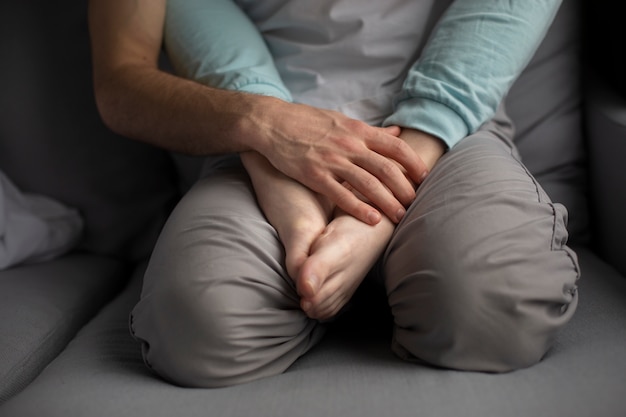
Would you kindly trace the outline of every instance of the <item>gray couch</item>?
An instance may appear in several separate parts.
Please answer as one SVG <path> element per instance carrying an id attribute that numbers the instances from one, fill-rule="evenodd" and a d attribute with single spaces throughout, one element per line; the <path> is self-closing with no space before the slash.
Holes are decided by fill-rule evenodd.
<path id="1" fill-rule="evenodd" d="M 584 32 L 580 29 L 579 1 L 565 0 L 553 27 L 534 58 L 507 98 L 507 108 L 517 124 L 517 142 L 526 164 L 554 199 L 567 205 L 570 213 L 570 242 L 578 253 L 582 274 L 579 284 L 580 304 L 572 321 L 558 334 L 553 347 L 541 362 L 530 368 L 504 374 L 461 372 L 406 363 L 393 356 L 389 348 L 389 313 L 381 296 L 364 287 L 358 292 L 354 308 L 335 323 L 322 343 L 295 363 L 286 373 L 240 386 L 211 390 L 178 388 L 161 380 L 143 365 L 139 347 L 128 331 L 128 313 L 138 298 L 142 276 L 152 245 L 169 211 L 194 178 L 199 159 L 173 155 L 115 135 L 103 126 L 96 111 L 92 92 L 85 1 L 23 0 L 0 2 L 0 168 L 24 191 L 47 195 L 79 210 L 86 224 L 82 240 L 74 250 L 51 261 L 19 265 L 0 272 L 0 417 L 81 416 L 316 416 L 517 416 L 626 417 L 626 251 L 621 239 L 626 233 L 626 98 L 616 94 L 610 79 L 594 76 L 598 68 L 580 65 Z"/>

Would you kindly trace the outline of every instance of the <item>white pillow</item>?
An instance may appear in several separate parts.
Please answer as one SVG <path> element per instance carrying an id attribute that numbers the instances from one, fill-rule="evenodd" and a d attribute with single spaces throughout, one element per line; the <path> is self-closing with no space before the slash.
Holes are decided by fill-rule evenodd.
<path id="1" fill-rule="evenodd" d="M 40 195 L 22 193 L 9 179 L 4 173 L 0 171 L 0 270 L 22 263 L 30 263 L 48 260 L 61 255 L 74 247 L 80 238 L 83 226 L 83 222 L 77 210 L 70 208 L 50 198 Z"/>

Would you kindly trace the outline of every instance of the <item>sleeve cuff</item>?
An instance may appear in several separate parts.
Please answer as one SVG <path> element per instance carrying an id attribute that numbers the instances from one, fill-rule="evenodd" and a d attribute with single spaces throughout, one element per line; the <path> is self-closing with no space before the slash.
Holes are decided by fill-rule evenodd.
<path id="1" fill-rule="evenodd" d="M 453 109 L 439 102 L 421 98 L 410 98 L 399 102 L 396 107 L 395 111 L 383 122 L 383 126 L 396 125 L 405 128 L 410 128 L 423 131 L 440 138 L 450 149 L 463 138 L 469 134 L 469 130 L 465 122 Z"/>

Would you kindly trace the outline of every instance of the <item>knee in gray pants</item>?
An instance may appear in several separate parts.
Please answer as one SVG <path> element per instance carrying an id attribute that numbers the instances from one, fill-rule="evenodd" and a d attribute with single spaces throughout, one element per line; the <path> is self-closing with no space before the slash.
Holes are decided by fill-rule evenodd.
<path id="1" fill-rule="evenodd" d="M 418 191 L 418 197 L 399 226 L 387 250 L 384 261 L 385 285 L 395 322 L 393 348 L 398 355 L 409 360 L 421 360 L 438 366 L 466 370 L 501 372 L 526 367 L 540 360 L 548 349 L 555 332 L 570 319 L 577 305 L 576 283 L 579 273 L 576 256 L 567 246 L 566 212 L 563 206 L 553 203 L 502 140 L 486 135 L 479 135 L 466 139 L 446 155 Z"/>
<path id="2" fill-rule="evenodd" d="M 131 328 L 136 338 L 142 342 L 145 362 L 159 375 L 179 385 L 195 387 L 216 387 L 237 384 L 282 372 L 319 340 L 320 330 L 316 322 L 306 317 L 299 307 L 299 299 L 290 278 L 285 274 L 282 262 L 282 250 L 274 231 L 260 213 L 244 174 L 221 174 L 201 181 L 184 197 L 168 220 L 155 247 L 145 276 L 141 299 L 132 312 Z"/>

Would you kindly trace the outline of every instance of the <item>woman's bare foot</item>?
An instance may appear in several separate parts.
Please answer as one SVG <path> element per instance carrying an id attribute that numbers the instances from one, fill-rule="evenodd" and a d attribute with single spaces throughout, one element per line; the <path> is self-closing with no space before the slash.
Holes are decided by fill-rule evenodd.
<path id="1" fill-rule="evenodd" d="M 301 298 L 301 307 L 309 317 L 321 320 L 329 319 L 336 315 L 348 302 L 362 281 L 384 250 L 393 232 L 395 225 L 385 217 L 381 222 L 374 226 L 368 225 L 345 213 L 341 213 L 334 218 L 311 247 L 310 254 L 302 266 L 296 282 L 298 291 Z"/>

